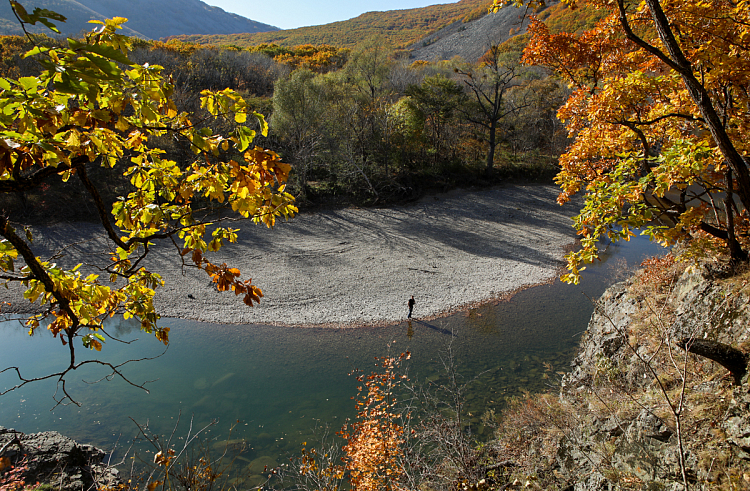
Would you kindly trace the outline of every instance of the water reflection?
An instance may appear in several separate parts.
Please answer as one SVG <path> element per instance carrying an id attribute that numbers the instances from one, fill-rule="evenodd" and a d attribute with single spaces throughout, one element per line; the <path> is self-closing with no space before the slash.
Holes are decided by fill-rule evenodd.
<path id="1" fill-rule="evenodd" d="M 72 377 L 67 388 L 82 405 L 53 408 L 54 381 L 31 384 L 0 398 L 0 422 L 25 432 L 53 429 L 77 439 L 106 448 L 136 436 L 137 429 L 130 418 L 149 425 L 152 432 L 170 433 L 179 414 L 199 428 L 218 418 L 211 435 L 223 441 L 230 426 L 237 424 L 231 437 L 248 445 L 237 464 L 254 469 L 264 462 L 282 462 L 286 455 L 298 454 L 302 442 L 313 439 L 315 425 L 326 424 L 337 430 L 345 418 L 353 416 L 352 396 L 356 394 L 356 381 L 348 375 L 354 367 L 368 371 L 375 368 L 374 357 L 385 355 L 389 345 L 393 355 L 406 350 L 413 352 L 408 374 L 414 384 L 448 384 L 442 361 L 449 346 L 462 381 L 472 381 L 466 391 L 466 409 L 474 432 L 484 437 L 480 417 L 487 410 L 500 411 L 509 399 L 526 391 L 546 390 L 558 371 L 567 369 L 593 309 L 590 299 L 598 297 L 623 265 L 619 261 L 632 265 L 660 250 L 642 239 L 608 248 L 603 262 L 588 267 L 580 286 L 565 285 L 558 282 L 521 291 L 509 299 L 431 321 L 415 318 L 390 327 L 353 329 L 284 328 L 252 325 L 219 325 L 167 319 L 164 324 L 172 330 L 169 350 L 158 359 L 126 366 L 125 375 L 136 383 L 147 382 L 148 393 L 117 380 L 90 385 L 81 380 L 96 380 L 107 374 L 99 367 L 90 367 Z M 4 322 L 2 366 L 21 366 L 31 375 L 47 373 L 65 363 L 65 354 L 57 340 L 45 335 L 29 339 L 19 322 Z M 164 346 L 140 331 L 136 322 L 120 320 L 106 326 L 107 332 L 124 341 L 144 338 L 132 345 L 109 341 L 101 354 L 116 362 L 159 355 Z M 16 383 L 11 372 L 0 374 L 0 388 Z"/>

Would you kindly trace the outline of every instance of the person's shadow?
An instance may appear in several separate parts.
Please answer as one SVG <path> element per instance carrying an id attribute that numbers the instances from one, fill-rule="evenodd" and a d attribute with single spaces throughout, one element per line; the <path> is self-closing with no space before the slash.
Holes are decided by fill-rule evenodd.
<path id="1" fill-rule="evenodd" d="M 414 320 L 414 322 L 422 326 L 433 330 L 441 334 L 448 335 L 454 337 L 458 337 L 453 331 L 430 324 L 424 321 L 418 320 Z M 410 319 L 408 322 L 407 336 L 408 336 L 410 340 L 414 333 L 412 325 L 412 320 Z"/>

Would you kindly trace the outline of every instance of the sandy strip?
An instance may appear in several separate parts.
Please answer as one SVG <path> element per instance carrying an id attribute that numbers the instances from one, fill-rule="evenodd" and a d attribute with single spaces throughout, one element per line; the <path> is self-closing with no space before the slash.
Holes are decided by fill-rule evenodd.
<path id="1" fill-rule="evenodd" d="M 181 266 L 174 247 L 164 244 L 155 249 L 146 266 L 162 273 L 167 285 L 157 291 L 156 305 L 162 316 L 225 323 L 350 326 L 389 323 L 405 319 L 407 311 L 406 302 L 412 294 L 416 300 L 414 317 L 432 317 L 497 297 L 523 287 L 553 280 L 562 265 L 563 250 L 575 240 L 570 218 L 577 212 L 575 206 L 556 205 L 557 187 L 510 185 L 482 191 L 459 191 L 426 198 L 413 205 L 384 209 L 345 209 L 300 215 L 269 230 L 264 227 L 243 222 L 238 244 L 231 244 L 210 259 L 236 267 L 263 289 L 265 296 L 260 305 L 249 309 L 233 293 L 216 293 L 205 273 Z M 84 238 L 67 250 L 95 262 L 104 242 L 99 229 L 93 224 L 65 224 L 39 229 L 35 245 L 44 247 L 46 253 L 59 250 L 76 234 Z M 10 295 L 15 312 L 28 311 L 29 302 L 18 301 L 17 293 L 3 291 L 0 298 Z"/>

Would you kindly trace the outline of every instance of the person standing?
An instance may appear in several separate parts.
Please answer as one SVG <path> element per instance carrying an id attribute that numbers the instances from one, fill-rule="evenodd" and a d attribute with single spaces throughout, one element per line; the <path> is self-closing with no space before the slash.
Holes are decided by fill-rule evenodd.
<path id="1" fill-rule="evenodd" d="M 412 317 L 412 313 L 415 302 L 414 296 L 411 296 L 407 303 L 408 307 L 408 316 L 406 317 L 410 318 Z"/>

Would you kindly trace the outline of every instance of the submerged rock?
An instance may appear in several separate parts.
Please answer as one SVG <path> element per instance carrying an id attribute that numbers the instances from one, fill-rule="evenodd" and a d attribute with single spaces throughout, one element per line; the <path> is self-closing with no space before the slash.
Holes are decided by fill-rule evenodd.
<path id="1" fill-rule="evenodd" d="M 267 456 L 262 456 L 253 460 L 246 468 L 248 474 L 253 475 L 260 475 L 265 472 L 269 472 L 278 467 L 278 463 L 273 457 Z"/>

